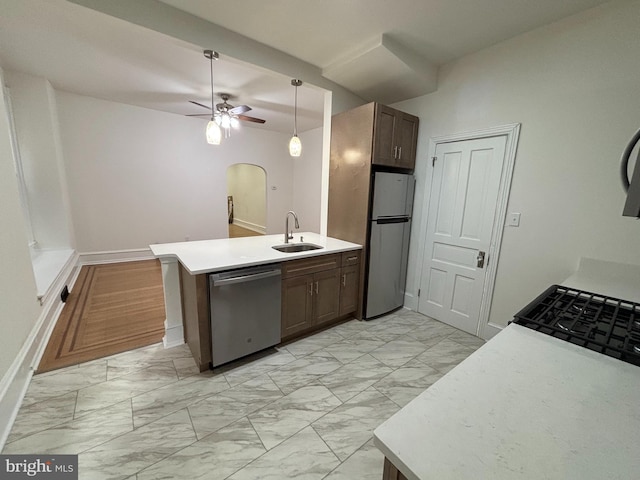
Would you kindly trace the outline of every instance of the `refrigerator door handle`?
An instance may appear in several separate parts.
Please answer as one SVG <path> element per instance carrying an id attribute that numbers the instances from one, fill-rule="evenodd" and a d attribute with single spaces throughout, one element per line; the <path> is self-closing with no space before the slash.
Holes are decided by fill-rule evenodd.
<path id="1" fill-rule="evenodd" d="M 405 223 L 409 222 L 410 218 L 408 217 L 389 217 L 385 218 L 379 218 L 374 220 L 374 222 L 380 225 L 383 224 Z"/>

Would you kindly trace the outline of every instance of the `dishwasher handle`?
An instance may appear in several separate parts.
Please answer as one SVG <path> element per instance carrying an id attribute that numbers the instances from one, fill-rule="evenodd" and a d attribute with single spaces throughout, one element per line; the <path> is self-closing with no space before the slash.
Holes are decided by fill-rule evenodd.
<path id="1" fill-rule="evenodd" d="M 281 275 L 281 271 L 279 269 L 275 269 L 262 272 L 225 278 L 224 279 L 212 278 L 212 283 L 214 287 L 248 282 Z"/>

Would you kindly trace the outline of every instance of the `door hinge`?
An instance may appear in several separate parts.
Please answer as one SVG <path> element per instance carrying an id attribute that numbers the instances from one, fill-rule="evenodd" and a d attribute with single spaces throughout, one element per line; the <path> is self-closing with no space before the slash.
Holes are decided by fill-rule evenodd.
<path id="1" fill-rule="evenodd" d="M 436 163 L 437 158 L 438 157 L 434 156 L 432 158 L 432 167 L 436 166 L 435 165 L 435 161 Z"/>
<path id="2" fill-rule="evenodd" d="M 419 289 L 417 295 L 419 297 L 420 297 L 421 289 Z"/>

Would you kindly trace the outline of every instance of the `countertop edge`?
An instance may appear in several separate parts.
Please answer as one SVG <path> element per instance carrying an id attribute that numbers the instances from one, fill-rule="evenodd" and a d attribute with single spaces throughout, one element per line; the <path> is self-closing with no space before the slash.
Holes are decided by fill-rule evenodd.
<path id="1" fill-rule="evenodd" d="M 279 252 L 271 249 L 271 245 L 268 246 L 269 250 L 264 250 L 269 254 L 243 257 L 229 256 L 227 263 L 223 260 L 216 264 L 212 264 L 202 268 L 193 268 L 193 259 L 187 260 L 183 257 L 194 254 L 186 250 L 192 247 L 197 248 L 204 243 L 211 242 L 211 245 L 224 245 L 236 239 L 218 239 L 190 242 L 182 242 L 170 244 L 153 244 L 148 247 L 156 259 L 176 259 L 190 275 L 198 275 L 254 266 L 281 263 L 293 260 L 297 260 L 352 251 L 362 250 L 362 245 L 310 232 L 303 232 L 304 236 L 311 237 L 308 241 L 312 243 L 322 243 L 323 247 L 319 249 L 290 253 Z M 262 243 L 268 238 L 275 240 L 280 235 L 254 237 L 257 242 Z M 327 242 L 338 242 L 345 245 L 326 246 Z M 251 242 L 250 237 L 242 237 L 243 242 Z M 174 247 L 173 252 L 166 249 Z M 263 244 L 259 248 L 265 248 Z M 293 244 L 301 242 L 290 242 Z M 283 244 L 280 237 L 280 244 Z"/>
<path id="2" fill-rule="evenodd" d="M 399 456 L 386 446 L 384 442 L 377 436 L 374 429 L 373 436 L 373 443 L 393 465 L 409 480 L 420 480 L 408 466 L 401 460 Z"/>
<path id="3" fill-rule="evenodd" d="M 349 247 L 351 248 L 329 249 L 331 250 L 321 249 L 301 252 L 289 253 L 282 253 L 283 257 L 281 258 L 262 260 L 257 260 L 225 267 L 210 269 L 203 269 L 192 271 L 186 266 L 180 262 L 191 275 L 195 275 L 218 272 L 227 270 L 250 267 L 253 266 L 287 262 L 288 261 L 314 257 L 316 256 L 329 255 L 348 251 L 361 250 L 363 247 Z M 180 261 L 179 257 L 175 257 Z"/>

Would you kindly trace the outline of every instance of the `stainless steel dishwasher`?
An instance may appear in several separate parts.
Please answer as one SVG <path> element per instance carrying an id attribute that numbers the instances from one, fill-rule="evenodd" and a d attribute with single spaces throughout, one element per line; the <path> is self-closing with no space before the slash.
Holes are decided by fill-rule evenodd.
<path id="1" fill-rule="evenodd" d="M 280 263 L 232 270 L 209 275 L 210 312 L 212 343 L 212 363 L 215 367 L 277 344 L 281 341 L 281 274 Z"/>

